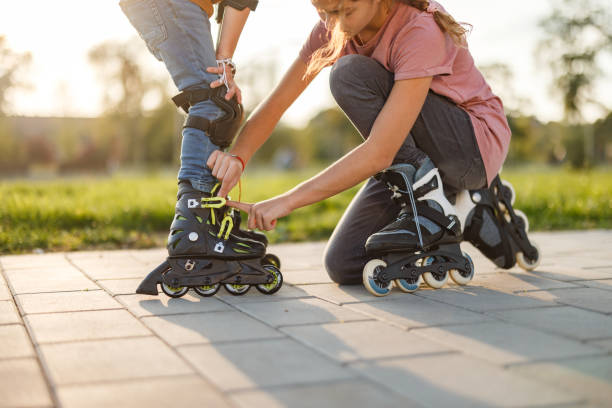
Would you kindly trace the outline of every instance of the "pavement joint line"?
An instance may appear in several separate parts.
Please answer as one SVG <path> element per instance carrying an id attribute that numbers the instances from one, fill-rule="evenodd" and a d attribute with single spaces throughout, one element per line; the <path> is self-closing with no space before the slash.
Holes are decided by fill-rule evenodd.
<path id="1" fill-rule="evenodd" d="M 612 264 L 608 264 L 608 265 L 597 266 L 593 266 L 581 267 L 581 269 L 590 270 L 595 269 L 599 269 L 612 268 Z M 612 276 L 612 273 L 611 274 Z"/>
<path id="2" fill-rule="evenodd" d="M 193 373 L 218 393 L 229 403 L 231 402 L 224 392 L 213 383 L 200 373 L 196 366 L 188 359 L 180 353 L 168 342 L 143 323 L 141 318 L 136 315 L 133 311 L 126 307 L 126 310 L 148 330 L 152 333 L 152 336 L 156 338 L 169 349 L 169 351 L 175 355 L 179 359 L 189 368 L 191 369 Z M 92 278 L 79 267 L 74 264 L 70 259 L 66 258 L 73 265 L 85 275 L 90 280 L 95 283 Z M 102 288 L 101 289 L 110 294 L 111 293 Z M 57 402 L 55 404 L 59 406 Z"/>
<path id="3" fill-rule="evenodd" d="M 545 363 L 566 362 L 574 360 L 578 360 L 587 358 L 602 357 L 606 357 L 612 355 L 612 351 L 601 351 L 603 352 L 582 355 L 576 356 L 560 357 L 550 358 L 543 358 L 517 362 L 511 363 L 501 364 L 506 369 L 523 366 Z"/>
<path id="4" fill-rule="evenodd" d="M 343 362 L 342 366 L 351 366 L 362 363 L 382 362 L 389 361 L 394 361 L 398 359 L 415 359 L 432 357 L 436 357 L 448 355 L 465 355 L 462 351 L 450 349 L 446 351 L 430 352 L 418 354 L 402 355 L 386 356 L 382 357 L 366 358 L 360 358 L 355 360 L 347 361 Z"/>
<path id="5" fill-rule="evenodd" d="M 135 316 L 140 320 L 154 318 L 162 318 L 174 316 L 193 315 L 201 315 L 213 313 L 218 313 L 216 314 L 225 313 L 232 313 L 237 311 L 240 312 L 239 310 L 211 310 L 207 311 L 201 311 L 185 312 L 168 314 L 158 315 L 160 314 L 144 315 L 139 317 Z"/>
<path id="6" fill-rule="evenodd" d="M 108 380 L 104 380 L 81 382 L 76 382 L 64 383 L 58 386 L 64 389 L 64 387 L 77 388 L 86 386 L 97 385 L 103 385 L 124 384 L 127 382 L 137 382 L 155 379 L 155 380 L 162 379 L 174 379 L 181 378 L 198 377 L 197 373 L 193 373 L 191 374 L 160 375 L 158 376 L 153 375 L 146 377 L 129 377 L 119 378 Z"/>
<path id="7" fill-rule="evenodd" d="M 312 295 L 310 296 L 287 297 L 281 298 L 276 298 L 264 301 L 256 301 L 258 300 L 239 302 L 227 302 L 223 299 L 219 297 L 217 299 L 222 301 L 225 303 L 233 305 L 256 304 L 262 304 L 267 303 L 265 304 L 271 303 L 269 304 L 275 303 L 292 300 L 315 299 L 321 299 Z M 264 296 L 270 296 L 268 295 L 261 295 Z"/>
<path id="8" fill-rule="evenodd" d="M 68 310 L 61 311 L 43 312 L 36 312 L 26 313 L 22 316 L 45 315 L 50 315 L 61 314 L 74 313 L 91 312 L 114 311 L 119 310 L 123 310 L 126 308 L 122 307 L 118 306 L 118 307 L 111 308 L 97 309 L 90 309 Z"/>
<path id="9" fill-rule="evenodd" d="M 238 344 L 262 343 L 265 342 L 279 340 L 293 340 L 285 333 L 280 332 L 281 336 L 261 338 L 247 339 L 223 340 L 193 343 L 189 343 L 181 344 L 174 347 L 178 348 L 189 348 L 203 346 L 215 345 Z"/>
<path id="10" fill-rule="evenodd" d="M 286 324 L 277 326 L 273 326 L 278 329 L 283 328 L 292 328 L 296 327 L 315 326 L 320 325 L 337 324 L 341 324 L 357 322 L 367 322 L 378 321 L 377 319 L 368 317 L 362 319 L 340 320 L 324 322 L 312 322 L 299 324 Z"/>
<path id="11" fill-rule="evenodd" d="M 145 335 L 132 335 L 116 337 L 107 337 L 91 338 L 70 340 L 48 341 L 37 343 L 41 346 L 51 346 L 69 344 L 84 343 L 103 342 L 107 342 L 117 340 L 127 340 L 144 338 L 155 337 L 153 334 L 149 334 Z"/>
<path id="12" fill-rule="evenodd" d="M 53 407 L 60 407 L 59 399 L 56 393 L 56 389 L 50 375 L 50 370 L 43 358 L 40 348 L 34 341 L 33 330 L 24 319 L 24 312 L 20 305 L 15 300 L 15 291 L 5 272 L 2 261 L 0 257 L 0 275 L 5 281 L 11 295 L 11 299 L 17 311 L 21 323 L 24 327 L 31 345 L 35 353 L 35 356 L 29 358 L 35 360 L 42 376 Z"/>
<path id="13" fill-rule="evenodd" d="M 69 290 L 63 290 L 51 291 L 35 292 L 31 292 L 17 293 L 13 296 L 30 295 L 49 294 L 64 293 L 85 292 L 92 292 L 103 291 L 101 290 L 103 289 L 100 288 L 96 289 L 91 289 Z"/>

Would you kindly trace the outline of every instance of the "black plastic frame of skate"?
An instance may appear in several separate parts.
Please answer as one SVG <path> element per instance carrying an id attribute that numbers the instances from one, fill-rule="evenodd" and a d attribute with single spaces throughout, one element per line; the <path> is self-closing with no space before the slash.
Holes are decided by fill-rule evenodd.
<path id="1" fill-rule="evenodd" d="M 167 259 L 146 276 L 144 280 L 140 284 L 136 290 L 136 293 L 139 294 L 158 295 L 158 290 L 157 285 L 162 283 L 162 273 L 171 267 L 168 262 Z"/>

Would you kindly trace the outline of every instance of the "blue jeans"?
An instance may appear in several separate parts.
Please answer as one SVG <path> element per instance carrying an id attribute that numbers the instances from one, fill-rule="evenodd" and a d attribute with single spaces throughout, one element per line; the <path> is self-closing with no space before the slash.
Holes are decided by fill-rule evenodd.
<path id="1" fill-rule="evenodd" d="M 210 83 L 218 78 L 216 74 L 207 73 L 205 68 L 217 65 L 209 18 L 201 8 L 189 0 L 120 0 L 120 6 L 147 46 L 150 52 L 165 65 L 179 91 L 208 88 Z M 211 142 L 206 132 L 192 128 L 184 128 L 182 134 L 181 165 L 178 175 L 178 180 L 189 180 L 196 189 L 209 192 L 217 181 L 212 175 L 206 163 L 211 153 L 220 148 Z M 224 112 L 210 99 L 193 105 L 188 113 L 212 120 L 218 119 Z"/>

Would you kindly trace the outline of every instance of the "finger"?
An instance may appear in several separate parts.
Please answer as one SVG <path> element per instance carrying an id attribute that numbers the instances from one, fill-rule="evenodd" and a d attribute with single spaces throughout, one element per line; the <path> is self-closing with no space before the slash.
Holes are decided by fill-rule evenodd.
<path id="1" fill-rule="evenodd" d="M 256 219 L 253 213 L 252 207 L 248 214 L 248 229 L 252 230 L 256 229 L 257 225 L 256 224 Z"/>
<path id="2" fill-rule="evenodd" d="M 237 181 L 237 178 L 234 172 L 233 173 L 230 168 L 226 174 L 222 182 L 222 185 L 220 190 L 219 193 L 220 196 L 225 197 L 228 195 L 231 190 L 235 185 Z"/>
<path id="3" fill-rule="evenodd" d="M 219 170 L 226 158 L 224 154 L 222 154 L 216 161 L 212 170 L 212 174 L 215 178 L 219 174 Z"/>
<path id="4" fill-rule="evenodd" d="M 253 207 L 253 204 L 245 203 L 237 201 L 227 200 L 226 205 L 237 209 L 245 212 L 250 215 L 251 208 Z"/>
<path id="5" fill-rule="evenodd" d="M 262 212 L 258 212 L 254 215 L 256 215 L 256 218 L 257 228 L 263 231 L 265 230 L 264 222 L 263 218 L 263 214 L 260 213 Z"/>
<path id="6" fill-rule="evenodd" d="M 211 89 L 212 88 L 216 88 L 224 84 L 223 83 L 221 80 L 216 80 L 214 81 L 210 84 Z"/>
<path id="7" fill-rule="evenodd" d="M 242 94 L 240 90 L 241 89 L 237 89 L 237 92 L 236 92 L 238 103 L 242 104 Z"/>
<path id="8" fill-rule="evenodd" d="M 207 67 L 206 70 L 207 72 L 216 73 L 222 73 L 223 69 L 221 67 L 215 66 L 211 66 L 213 67 Z"/>
<path id="9" fill-rule="evenodd" d="M 233 97 L 236 92 L 236 88 L 234 87 L 233 87 L 226 93 L 225 98 L 225 99 L 229 101 Z"/>
<path id="10" fill-rule="evenodd" d="M 207 167 L 211 168 L 212 169 L 215 163 L 220 152 L 219 150 L 216 150 L 212 152 L 207 161 Z"/>
<path id="11" fill-rule="evenodd" d="M 222 181 L 225 179 L 228 168 L 230 164 L 229 160 L 225 159 L 222 163 L 218 170 L 217 179 L 221 180 Z M 220 196 L 222 196 L 221 193 Z"/>

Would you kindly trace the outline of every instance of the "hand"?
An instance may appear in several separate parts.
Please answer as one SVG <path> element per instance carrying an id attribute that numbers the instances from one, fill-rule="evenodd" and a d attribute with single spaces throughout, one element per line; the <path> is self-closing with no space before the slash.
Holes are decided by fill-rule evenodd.
<path id="1" fill-rule="evenodd" d="M 277 219 L 281 218 L 291 213 L 291 209 L 283 196 L 279 196 L 268 200 L 253 204 L 231 201 L 227 200 L 227 205 L 245 212 L 248 214 L 248 222 L 247 224 L 249 229 L 255 229 L 255 228 L 266 231 L 272 230 L 275 228 Z"/>
<path id="2" fill-rule="evenodd" d="M 225 100 L 229 100 L 233 97 L 236 96 L 238 103 L 242 104 L 242 96 L 240 88 L 237 85 L 234 79 L 232 72 L 231 67 L 226 65 L 225 69 L 226 77 L 229 88 L 225 96 Z M 222 76 L 224 71 L 223 66 L 219 66 L 215 67 L 209 67 L 205 70 L 210 73 L 214 73 Z M 210 85 L 211 88 L 216 88 L 225 85 L 221 77 L 217 80 L 213 81 Z"/>
<path id="3" fill-rule="evenodd" d="M 239 181 L 243 171 L 242 164 L 240 160 L 228 153 L 223 152 L 219 150 L 215 150 L 210 156 L 207 162 L 207 166 L 212 170 L 212 175 L 222 182 L 221 187 L 217 194 L 220 197 L 226 197 L 232 189 Z"/>

